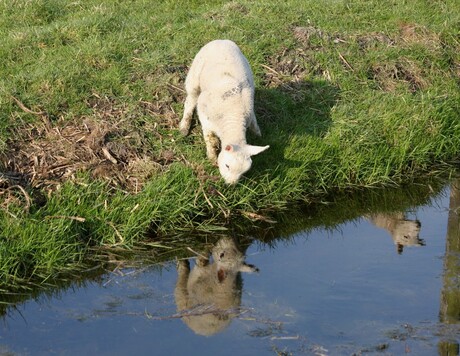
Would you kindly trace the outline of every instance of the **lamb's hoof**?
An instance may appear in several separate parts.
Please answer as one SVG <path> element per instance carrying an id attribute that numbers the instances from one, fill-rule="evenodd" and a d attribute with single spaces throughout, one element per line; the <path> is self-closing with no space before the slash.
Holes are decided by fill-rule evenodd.
<path id="1" fill-rule="evenodd" d="M 211 163 L 214 167 L 218 167 L 218 163 L 217 156 L 213 156 L 207 155 L 207 157 Z"/>
<path id="2" fill-rule="evenodd" d="M 177 263 L 177 269 L 179 270 L 183 270 L 190 271 L 190 264 L 188 260 L 178 260 Z"/>
<path id="3" fill-rule="evenodd" d="M 202 257 L 198 257 L 196 260 L 196 265 L 199 267 L 205 267 L 205 266 L 209 265 L 209 259 L 207 258 Z"/>
<path id="4" fill-rule="evenodd" d="M 183 136 L 187 136 L 189 133 L 190 129 L 190 125 L 188 125 L 183 121 L 182 120 L 179 124 L 179 130 L 180 132 Z"/>

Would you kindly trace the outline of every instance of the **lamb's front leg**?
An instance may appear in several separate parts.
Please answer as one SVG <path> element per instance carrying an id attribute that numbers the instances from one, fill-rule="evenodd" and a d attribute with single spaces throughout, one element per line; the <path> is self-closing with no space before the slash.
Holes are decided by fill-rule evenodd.
<path id="1" fill-rule="evenodd" d="M 187 136 L 190 130 L 194 110 L 197 104 L 199 94 L 199 90 L 195 89 L 187 92 L 187 96 L 185 101 L 183 117 L 179 125 L 179 128 L 182 135 Z"/>
<path id="2" fill-rule="evenodd" d="M 219 138 L 217 137 L 215 133 L 209 130 L 203 129 L 203 136 L 206 144 L 207 156 L 210 161 L 214 164 L 217 164 L 217 159 L 219 150 L 220 142 Z"/>
<path id="3" fill-rule="evenodd" d="M 177 308 L 180 311 L 184 310 L 188 308 L 188 298 L 189 300 L 187 285 L 190 273 L 190 265 L 188 260 L 182 260 L 177 262 L 177 269 L 178 275 L 175 290 L 174 292 Z"/>

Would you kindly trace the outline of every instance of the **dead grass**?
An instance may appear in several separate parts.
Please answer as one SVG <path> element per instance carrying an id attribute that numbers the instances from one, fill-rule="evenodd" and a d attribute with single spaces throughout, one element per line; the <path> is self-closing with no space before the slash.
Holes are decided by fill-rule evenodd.
<path id="1" fill-rule="evenodd" d="M 5 177 L 0 177 L 0 208 L 9 213 L 9 214 L 13 214 L 9 211 L 9 207 L 13 205 L 22 207 L 24 211 L 28 211 L 32 203 L 32 199 L 26 191 L 21 185 L 12 183 Z"/>
<path id="2" fill-rule="evenodd" d="M 384 33 L 376 32 L 357 36 L 353 39 L 358 43 L 359 48 L 364 52 L 373 51 L 377 51 L 382 47 L 397 47 L 401 49 L 408 49 L 418 46 L 432 52 L 439 51 L 442 44 L 440 36 L 423 26 L 412 23 L 401 23 L 399 27 L 399 32 L 392 37 Z M 390 59 L 371 65 L 368 77 L 376 82 L 379 89 L 388 92 L 393 92 L 402 86 L 407 88 L 411 93 L 415 93 L 427 87 L 429 83 L 422 67 L 414 61 L 405 57 L 402 57 L 397 60 Z"/>
<path id="3" fill-rule="evenodd" d="M 174 152 L 167 150 L 154 151 L 144 134 L 131 123 L 132 119 L 129 109 L 109 98 L 95 95 L 88 103 L 94 113 L 89 117 L 83 117 L 69 121 L 61 120 L 51 123 L 44 112 L 35 112 L 26 108 L 19 100 L 15 99 L 21 109 L 39 116 L 43 119 L 37 124 L 26 124 L 18 128 L 11 136 L 15 138 L 6 144 L 8 148 L 0 157 L 1 172 L 4 172 L 2 184 L 7 190 L 16 185 L 25 186 L 53 191 L 66 180 L 75 180 L 78 172 L 87 171 L 95 178 L 106 180 L 110 184 L 131 192 L 138 192 L 146 181 L 154 174 L 161 171 L 176 159 Z M 175 115 L 170 106 L 164 103 L 153 104 L 145 101 L 139 103 L 140 109 L 146 110 L 152 115 L 157 115 L 163 118 L 147 129 L 152 131 L 160 141 L 164 138 L 155 127 L 160 125 L 173 127 Z"/>
<path id="4" fill-rule="evenodd" d="M 362 51 L 378 50 L 379 46 L 393 47 L 398 46 L 408 46 L 414 43 L 434 43 L 437 37 L 426 30 L 422 31 L 421 27 L 405 25 L 401 30 L 401 34 L 394 39 L 383 33 L 375 32 L 359 36 L 336 33 L 329 33 L 319 28 L 310 25 L 308 26 L 296 26 L 291 29 L 292 35 L 296 42 L 294 47 L 286 47 L 267 59 L 267 65 L 261 65 L 265 68 L 263 82 L 264 86 L 268 88 L 277 88 L 286 93 L 296 102 L 302 101 L 305 97 L 304 93 L 310 89 L 307 84 L 309 79 L 313 78 L 331 82 L 333 75 L 330 68 L 317 59 L 317 54 L 333 55 L 343 68 L 350 73 L 356 72 L 354 66 L 346 57 L 347 47 L 356 42 Z M 369 79 L 376 82 L 379 90 L 392 92 L 402 85 L 406 87 L 412 93 L 425 88 L 427 84 L 424 73 L 417 63 L 406 58 L 402 58 L 398 61 L 388 62 L 380 62 L 369 69 Z"/>
<path id="5" fill-rule="evenodd" d="M 415 93 L 418 91 L 427 87 L 427 81 L 422 69 L 415 62 L 406 58 L 402 58 L 398 61 L 375 64 L 371 67 L 369 75 L 370 79 L 375 80 L 379 88 L 380 89 L 387 92 L 393 92 L 402 85 L 406 87 L 411 93 Z"/>
<path id="6" fill-rule="evenodd" d="M 401 23 L 399 29 L 399 35 L 396 39 L 396 43 L 400 45 L 406 45 L 410 46 L 415 45 L 419 45 L 430 50 L 435 51 L 439 50 L 441 47 L 441 40 L 439 34 L 433 32 L 429 30 L 424 26 L 413 23 Z"/>
<path id="7" fill-rule="evenodd" d="M 413 23 L 401 23 L 399 27 L 398 33 L 392 36 L 386 34 L 382 32 L 373 32 L 356 36 L 350 36 L 350 39 L 357 42 L 361 50 L 366 51 L 374 49 L 381 45 L 389 47 L 394 47 L 407 48 L 415 45 L 419 45 L 429 50 L 434 51 L 441 49 L 441 40 L 439 35 L 429 30 L 424 26 Z"/>
<path id="8" fill-rule="evenodd" d="M 329 81 L 331 80 L 331 76 L 328 70 L 321 65 L 315 58 L 314 53 L 324 50 L 324 44 L 329 42 L 338 43 L 342 42 L 339 35 L 330 35 L 325 33 L 319 29 L 312 26 L 304 27 L 297 26 L 292 29 L 293 36 L 296 40 L 298 45 L 293 48 L 284 48 L 279 52 L 267 59 L 267 64 L 262 65 L 264 72 L 263 83 L 265 88 L 277 88 L 286 93 L 296 102 L 302 101 L 305 96 L 305 91 L 310 89 L 307 80 L 313 76 Z"/>
<path id="9" fill-rule="evenodd" d="M 48 195 L 60 187 L 62 183 L 68 180 L 78 182 L 78 172 L 88 172 L 93 178 L 105 181 L 111 186 L 134 194 L 138 193 L 152 176 L 164 172 L 172 162 L 179 161 L 188 166 L 193 170 L 200 182 L 218 180 L 218 176 L 208 174 L 202 164 L 190 162 L 182 155 L 176 153 L 171 145 L 173 133 L 177 130 L 177 115 L 173 108 L 174 104 L 185 100 L 185 93 L 181 86 L 185 75 L 177 75 L 178 71 L 185 73 L 186 66 L 165 71 L 171 74 L 170 83 L 156 92 L 152 101 L 140 100 L 136 108 L 129 108 L 111 98 L 94 94 L 87 104 L 93 113 L 69 121 L 62 118 L 52 122 L 46 112 L 31 110 L 16 98 L 11 98 L 20 110 L 29 114 L 38 116 L 41 120 L 19 126 L 11 135 L 12 139 L 7 144 L 7 150 L 0 154 L 0 195 L 1 207 L 7 211 L 11 203 L 20 206 L 27 211 L 34 200 L 27 192 L 45 191 Z M 136 126 L 136 116 L 143 116 L 148 118 L 141 127 Z M 211 195 L 215 192 L 207 191 Z"/>
<path id="10" fill-rule="evenodd" d="M 363 51 L 367 51 L 375 48 L 379 45 L 384 45 L 390 47 L 395 45 L 395 40 L 391 38 L 387 35 L 383 33 L 379 32 L 372 32 L 372 33 L 361 35 L 356 38 L 356 42 L 358 43 L 359 48 Z"/>

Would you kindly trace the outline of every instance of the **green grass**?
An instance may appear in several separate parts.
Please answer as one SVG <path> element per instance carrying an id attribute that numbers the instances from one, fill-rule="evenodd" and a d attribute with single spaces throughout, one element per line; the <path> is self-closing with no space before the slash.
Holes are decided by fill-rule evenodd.
<path id="1" fill-rule="evenodd" d="M 0 174 L 0 203 L 0 284 L 21 286 L 29 280 L 43 281 L 65 272 L 78 270 L 96 245 L 130 249 L 137 243 L 180 231 L 218 231 L 236 217 L 283 210 L 295 202 L 315 203 L 331 192 L 403 184 L 424 176 L 447 173 L 458 165 L 460 140 L 460 4 L 455 0 L 441 2 L 321 1 L 189 1 L 186 5 L 176 1 L 23 1 L 0 1 L 0 37 Z M 207 162 L 199 126 L 194 128 L 190 137 L 182 138 L 176 128 L 182 112 L 183 83 L 190 61 L 203 44 L 217 38 L 230 38 L 239 44 L 251 64 L 256 78 L 256 113 L 264 136 L 258 138 L 248 135 L 251 144 L 270 144 L 270 149 L 254 159 L 253 168 L 237 186 L 229 187 L 216 178 L 219 172 Z M 122 165 L 110 166 L 110 174 L 95 175 L 94 155 L 100 164 L 105 157 L 98 150 L 81 166 L 66 177 L 32 175 L 45 162 L 38 152 L 45 149 L 73 165 L 84 156 L 65 147 L 81 147 L 76 143 L 57 143 L 66 127 L 83 128 L 88 121 L 109 127 L 102 134 L 104 143 L 128 152 Z M 146 166 L 130 166 L 133 156 L 143 158 Z M 11 158 L 16 159 L 16 172 L 11 173 Z"/>

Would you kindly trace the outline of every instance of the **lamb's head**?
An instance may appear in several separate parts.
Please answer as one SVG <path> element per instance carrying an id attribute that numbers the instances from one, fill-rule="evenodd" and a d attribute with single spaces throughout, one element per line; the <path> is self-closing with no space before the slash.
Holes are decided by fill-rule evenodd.
<path id="1" fill-rule="evenodd" d="M 253 273 L 260 270 L 256 267 L 246 263 L 244 254 L 239 250 L 232 238 L 221 238 L 214 247 L 212 253 L 213 258 L 217 271 L 217 275 L 219 282 L 223 282 L 229 274 L 231 275 L 235 275 L 239 272 Z"/>
<path id="2" fill-rule="evenodd" d="M 242 175 L 249 170 L 252 164 L 251 156 L 259 154 L 269 148 L 269 146 L 254 146 L 246 144 L 242 145 L 228 144 L 219 152 L 218 161 L 219 170 L 226 183 L 231 184 L 237 183 Z"/>
<path id="3" fill-rule="evenodd" d="M 395 244 L 396 244 L 398 253 L 401 254 L 405 246 L 425 246 L 425 241 L 419 237 L 421 227 L 421 223 L 417 220 L 408 220 L 403 212 L 396 212 L 394 213 L 381 213 L 373 214 L 369 216 L 370 221 L 378 227 L 382 228 L 389 232 Z"/>
<path id="4" fill-rule="evenodd" d="M 398 253 L 402 253 L 405 246 L 425 246 L 425 241 L 419 237 L 421 225 L 418 220 L 408 220 L 402 219 L 397 221 L 396 220 L 393 230 L 391 231 L 393 239 L 398 248 Z"/>

